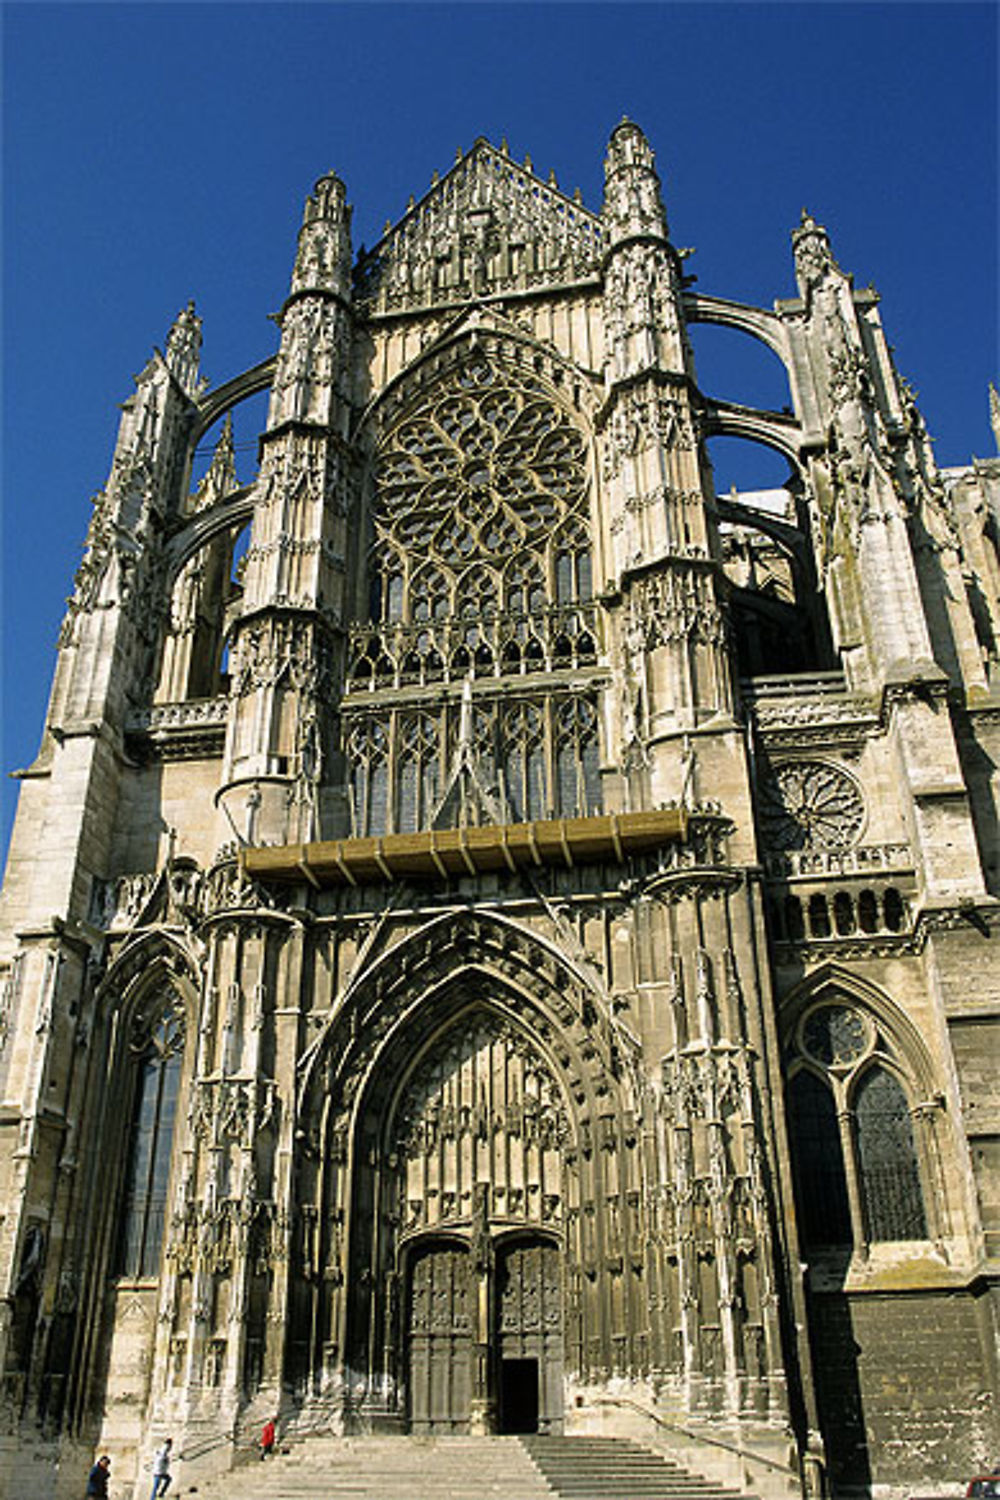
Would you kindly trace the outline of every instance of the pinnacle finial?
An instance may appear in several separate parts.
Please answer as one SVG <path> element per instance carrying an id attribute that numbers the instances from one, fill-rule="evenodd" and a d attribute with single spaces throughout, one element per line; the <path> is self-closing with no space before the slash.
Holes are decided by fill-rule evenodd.
<path id="1" fill-rule="evenodd" d="M 611 170 L 617 167 L 640 167 L 655 171 L 655 157 L 647 138 L 640 126 L 626 116 L 625 115 L 611 133 L 606 161 L 606 170 Z"/>
<path id="2" fill-rule="evenodd" d="M 331 169 L 316 181 L 311 194 L 306 199 L 303 215 L 303 226 L 322 220 L 331 221 L 350 218 L 350 209 L 346 202 L 346 186 L 340 177 Z"/>
<path id="3" fill-rule="evenodd" d="M 837 269 L 826 229 L 816 221 L 807 209 L 803 208 L 799 225 L 793 229 L 791 235 L 797 278 L 804 295 L 805 288 L 818 280 L 830 269 Z"/>
<path id="4" fill-rule="evenodd" d="M 989 384 L 989 399 L 991 424 L 998 453 L 1000 453 L 1000 395 L 992 380 Z"/>
<path id="5" fill-rule="evenodd" d="M 602 212 L 614 240 L 618 241 L 637 234 L 653 234 L 663 237 L 668 233 L 653 150 L 640 127 L 627 119 L 615 127 L 610 137 L 605 162 L 605 194 Z"/>
<path id="6" fill-rule="evenodd" d="M 192 390 L 196 384 L 202 340 L 202 323 L 195 310 L 195 303 L 192 298 L 179 313 L 168 333 L 166 344 L 166 364 L 186 390 Z"/>
<path id="7" fill-rule="evenodd" d="M 350 226 L 352 211 L 346 199 L 346 185 L 332 169 L 317 181 L 305 202 L 296 258 L 292 279 L 292 291 L 300 291 L 319 287 L 342 291 L 349 283 L 349 269 L 351 261 Z"/>
<path id="8" fill-rule="evenodd" d="M 210 465 L 197 489 L 195 501 L 195 509 L 203 509 L 219 501 L 238 487 L 233 434 L 232 415 L 231 411 L 226 414 Z"/>

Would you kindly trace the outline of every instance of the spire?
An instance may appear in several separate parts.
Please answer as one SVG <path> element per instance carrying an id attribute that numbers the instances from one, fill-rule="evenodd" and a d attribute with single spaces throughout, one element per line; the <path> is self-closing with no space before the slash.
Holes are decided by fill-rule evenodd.
<path id="1" fill-rule="evenodd" d="M 1000 397 L 994 384 L 990 381 L 989 390 L 990 416 L 992 429 L 998 452 L 1000 454 Z"/>
<path id="2" fill-rule="evenodd" d="M 346 203 L 346 186 L 332 171 L 319 180 L 305 204 L 292 283 L 292 292 L 319 289 L 347 295 L 350 286 L 351 260 L 350 227 L 351 207 Z"/>
<path id="3" fill-rule="evenodd" d="M 827 231 L 803 207 L 799 226 L 792 231 L 792 241 L 797 279 L 801 295 L 805 296 L 809 288 L 819 282 L 829 269 L 839 273 L 839 269 L 833 256 Z"/>
<path id="4" fill-rule="evenodd" d="M 608 226 L 609 242 L 613 244 L 639 236 L 666 239 L 668 231 L 653 151 L 640 127 L 624 118 L 611 135 L 605 162 L 605 189 L 602 216 Z"/>
<path id="5" fill-rule="evenodd" d="M 432 822 L 432 828 L 476 826 L 484 822 L 499 824 L 507 820 L 497 797 L 482 777 L 474 742 L 472 674 L 463 683 L 458 740 L 452 769 Z"/>
<path id="6" fill-rule="evenodd" d="M 202 323 L 195 311 L 195 304 L 192 299 L 177 316 L 168 334 L 166 344 L 166 363 L 182 387 L 190 394 L 195 394 L 197 389 L 199 363 L 202 339 Z"/>
<path id="7" fill-rule="evenodd" d="M 197 488 L 194 505 L 195 510 L 206 509 L 237 489 L 239 483 L 236 468 L 231 413 L 227 413 L 210 465 Z"/>

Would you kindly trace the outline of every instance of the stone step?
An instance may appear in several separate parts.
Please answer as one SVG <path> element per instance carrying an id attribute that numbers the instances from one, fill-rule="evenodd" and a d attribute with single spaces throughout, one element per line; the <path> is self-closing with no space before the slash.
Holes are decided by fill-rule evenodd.
<path id="1" fill-rule="evenodd" d="M 350 1496 L 354 1500 L 485 1500 L 485 1496 L 506 1500 L 551 1500 L 553 1492 L 515 1437 L 475 1438 L 462 1437 L 418 1438 L 400 1436 L 386 1438 L 304 1439 L 281 1444 L 291 1451 L 278 1453 L 266 1462 L 255 1461 L 199 1486 L 198 1500 L 327 1500 Z"/>
<path id="2" fill-rule="evenodd" d="M 580 1436 L 562 1437 L 527 1436 L 522 1438 L 523 1445 L 556 1494 L 571 1500 L 676 1500 L 736 1500 L 736 1492 L 711 1485 L 655 1452 L 630 1439 Z"/>
<path id="3" fill-rule="evenodd" d="M 268 1462 L 253 1461 L 198 1485 L 198 1500 L 347 1500 L 520 1500 L 686 1500 L 739 1500 L 735 1492 L 714 1486 L 631 1439 L 578 1436 L 554 1438 L 533 1436 L 483 1437 L 290 1437 Z M 177 1494 L 188 1490 L 182 1479 Z"/>

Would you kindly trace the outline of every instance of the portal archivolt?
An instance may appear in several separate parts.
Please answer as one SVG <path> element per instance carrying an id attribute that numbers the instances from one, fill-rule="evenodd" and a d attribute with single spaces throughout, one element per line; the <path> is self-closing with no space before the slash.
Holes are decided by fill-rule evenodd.
<path id="1" fill-rule="evenodd" d="M 436 1432 L 557 1427 L 561 1419 L 563 1362 L 562 1265 L 575 1242 L 581 1197 L 578 1111 L 539 1039 L 509 1013 L 502 983 L 469 969 L 431 1002 L 441 1019 L 419 1051 L 408 1048 L 405 1034 L 390 1048 L 366 1090 L 357 1121 L 345 1330 L 349 1368 L 364 1379 L 364 1400 L 386 1406 L 415 1431 Z"/>
<path id="2" fill-rule="evenodd" d="M 484 951 L 446 954 L 457 930 L 443 923 L 438 946 L 411 940 L 399 954 L 405 992 L 381 1016 L 397 1014 L 355 1087 L 350 1076 L 329 1080 L 311 1169 L 302 1177 L 307 1266 L 312 1283 L 291 1341 L 300 1351 L 299 1381 L 333 1395 L 340 1386 L 348 1409 L 408 1424 L 413 1431 L 555 1430 L 561 1422 L 564 1367 L 576 1370 L 605 1355 L 595 1344 L 608 1324 L 611 1281 L 621 1303 L 642 1303 L 641 1258 L 628 1255 L 630 1197 L 637 1186 L 634 1117 L 616 1061 L 604 1047 L 596 1011 L 583 1023 L 568 968 L 559 987 L 546 980 L 550 950 L 498 925 L 481 934 L 508 946 L 506 973 Z M 535 953 L 531 973 L 519 973 L 511 953 L 523 944 Z M 612 1269 L 602 1287 L 594 1274 L 599 1263 Z M 377 1007 L 368 1024 L 380 1032 Z"/>

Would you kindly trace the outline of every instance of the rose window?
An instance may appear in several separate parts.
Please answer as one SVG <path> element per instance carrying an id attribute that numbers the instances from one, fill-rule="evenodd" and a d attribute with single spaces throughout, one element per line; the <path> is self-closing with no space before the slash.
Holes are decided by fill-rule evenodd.
<path id="1" fill-rule="evenodd" d="M 857 1062 L 869 1046 L 869 1027 L 860 1011 L 840 1004 L 822 1006 L 808 1014 L 802 1026 L 802 1046 L 813 1059 L 826 1066 L 846 1066 Z"/>
<path id="2" fill-rule="evenodd" d="M 564 519 L 581 508 L 585 493 L 584 440 L 567 416 L 530 378 L 506 372 L 502 375 L 482 356 L 471 362 L 439 392 L 426 400 L 388 437 L 376 465 L 378 529 L 408 551 L 434 556 L 456 569 L 475 559 L 504 560 L 523 548 L 542 547 Z"/>
<path id="3" fill-rule="evenodd" d="M 818 761 L 800 761 L 778 766 L 761 789 L 759 816 L 763 841 L 772 850 L 848 849 L 856 843 L 864 823 L 864 805 L 855 781 L 840 768 Z"/>
<path id="4" fill-rule="evenodd" d="M 464 818 L 501 817 L 508 821 L 593 815 L 601 806 L 598 718 L 594 689 L 567 676 L 594 665 L 599 655 L 598 606 L 593 597 L 585 439 L 561 405 L 531 372 L 506 366 L 477 350 L 423 393 L 382 440 L 375 459 L 367 617 L 351 625 L 348 681 L 351 712 L 381 725 L 381 738 L 347 729 L 355 834 L 364 837 L 438 826 L 453 814 L 448 788 L 462 719 L 458 683 L 474 694 L 475 758 L 487 800 L 463 812 Z M 441 683 L 446 687 L 433 727 L 426 715 L 425 688 Z"/>

